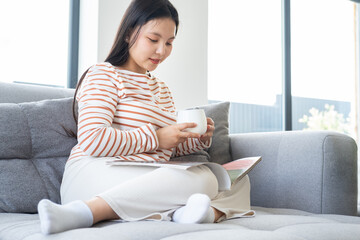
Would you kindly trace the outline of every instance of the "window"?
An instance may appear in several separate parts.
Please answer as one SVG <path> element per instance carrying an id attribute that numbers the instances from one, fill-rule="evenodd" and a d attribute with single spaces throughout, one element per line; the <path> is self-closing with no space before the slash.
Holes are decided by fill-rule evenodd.
<path id="1" fill-rule="evenodd" d="M 354 121 L 355 85 L 356 78 L 355 57 L 355 26 L 354 9 L 355 5 L 351 1 L 335 0 L 330 1 L 326 0 L 291 0 L 291 41 L 292 47 L 291 51 L 292 65 L 292 90 L 293 130 L 307 129 L 328 130 L 340 131 L 355 137 Z"/>
<path id="2" fill-rule="evenodd" d="M 31 83 L 55 86 L 65 87 L 67 83 L 68 50 L 69 8 L 69 0 L 34 0 L 30 1 L 26 0 L 14 0 L 12 1 L 3 1 L 0 10 L 0 24 L 1 28 L 0 49 L 0 67 L 2 74 L 1 81 Z"/>
<path id="3" fill-rule="evenodd" d="M 209 33 L 208 94 L 209 102 L 224 101 L 231 101 L 230 120 L 230 132 L 253 132 L 282 130 L 282 91 L 281 6 L 281 1 L 269 0 L 250 1 L 246 0 L 209 0 Z M 340 131 L 355 137 L 355 91 L 356 87 L 355 42 L 355 5 L 352 1 L 334 0 L 291 0 L 291 46 L 292 130 L 313 129 L 323 129 Z"/>
<path id="4" fill-rule="evenodd" d="M 241 132 L 277 131 L 282 130 L 281 100 L 282 84 L 281 33 L 281 1 L 275 0 L 259 0 L 255 1 L 241 0 L 209 0 L 209 27 L 208 94 L 209 102 L 226 101 L 231 101 L 230 120 L 230 133 Z"/>

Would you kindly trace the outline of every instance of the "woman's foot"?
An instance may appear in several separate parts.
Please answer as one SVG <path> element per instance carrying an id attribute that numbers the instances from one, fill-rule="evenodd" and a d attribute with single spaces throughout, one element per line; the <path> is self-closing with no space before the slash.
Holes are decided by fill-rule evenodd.
<path id="1" fill-rule="evenodd" d="M 39 202 L 38 207 L 38 211 L 40 219 L 41 226 L 41 230 L 43 234 L 49 234 L 61 232 L 72 229 L 88 227 L 92 226 L 93 222 L 93 217 L 92 213 L 90 209 L 85 202 L 81 201 L 74 201 L 69 203 L 65 205 L 61 205 L 54 203 L 46 199 L 44 199 Z"/>
<path id="2" fill-rule="evenodd" d="M 214 223 L 215 219 L 214 209 L 210 206 L 210 202 L 211 202 L 210 198 L 206 195 L 197 193 L 190 196 L 185 206 L 180 208 L 174 212 L 172 219 L 174 222 L 181 223 Z"/>

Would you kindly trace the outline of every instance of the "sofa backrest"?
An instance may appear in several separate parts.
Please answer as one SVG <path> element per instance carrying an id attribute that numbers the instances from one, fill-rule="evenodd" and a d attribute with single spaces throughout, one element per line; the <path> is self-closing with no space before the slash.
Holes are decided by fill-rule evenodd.
<path id="1" fill-rule="evenodd" d="M 59 190 L 65 164 L 66 161 L 72 148 L 77 142 L 76 138 L 69 136 L 65 129 L 76 132 L 76 125 L 72 115 L 72 96 L 74 91 L 70 90 L 41 87 L 36 87 L 19 84 L 12 84 L 0 83 L 0 102 L 9 101 L 13 103 L 0 103 L 0 180 L 1 184 L 0 191 L 0 212 L 24 212 L 35 213 L 39 200 L 46 198 L 59 203 L 60 199 Z M 62 98 L 60 99 L 51 99 L 34 102 L 15 103 L 19 100 L 26 101 L 35 101 L 47 98 Z"/>
<path id="2" fill-rule="evenodd" d="M 0 82 L 0 103 L 17 103 L 37 101 L 41 100 L 50 99 L 56 99 L 70 97 L 74 95 L 74 89 L 59 88 L 49 87 L 34 85 L 26 84 L 12 83 L 8 83 Z"/>

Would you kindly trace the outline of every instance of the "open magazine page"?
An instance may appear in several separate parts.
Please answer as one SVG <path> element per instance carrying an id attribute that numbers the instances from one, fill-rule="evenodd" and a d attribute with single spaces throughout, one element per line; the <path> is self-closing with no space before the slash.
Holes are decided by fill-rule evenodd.
<path id="1" fill-rule="evenodd" d="M 137 161 L 133 161 L 123 160 L 119 158 L 114 158 L 112 159 L 107 161 L 107 164 L 110 165 L 117 166 L 115 165 L 122 166 L 144 166 L 163 167 L 181 169 L 185 170 L 191 167 L 198 166 L 208 162 L 206 162 L 182 161 L 177 161 L 159 162 Z"/>
<path id="2" fill-rule="evenodd" d="M 181 161 L 157 162 L 145 162 L 131 161 L 123 160 L 119 158 L 114 158 L 108 161 L 107 160 L 107 164 L 113 166 L 141 166 L 164 167 L 170 168 L 181 169 L 185 170 L 193 167 L 203 165 L 207 166 L 214 174 L 217 178 L 219 187 L 219 191 L 224 191 L 230 189 L 232 184 L 236 181 L 240 181 L 261 159 L 261 157 L 250 157 L 248 158 L 244 158 L 232 161 L 232 162 L 222 165 L 212 162 L 197 162 L 191 161 L 187 162 Z"/>
<path id="3" fill-rule="evenodd" d="M 162 167 L 173 168 L 177 169 L 181 169 L 185 170 L 195 166 L 206 165 L 214 174 L 217 178 L 219 191 L 229 190 L 231 186 L 231 181 L 228 172 L 219 164 L 211 162 L 195 162 L 191 161 L 187 162 L 181 161 L 157 162 L 146 162 L 132 161 L 117 159 L 116 158 L 108 161 L 107 162 L 108 165 L 117 166 L 141 166 Z"/>
<path id="4" fill-rule="evenodd" d="M 243 177 L 249 173 L 257 164 L 257 163 L 261 161 L 262 158 L 260 156 L 256 157 L 250 157 L 238 159 L 222 165 L 227 171 L 230 177 L 232 183 L 240 181 Z"/>

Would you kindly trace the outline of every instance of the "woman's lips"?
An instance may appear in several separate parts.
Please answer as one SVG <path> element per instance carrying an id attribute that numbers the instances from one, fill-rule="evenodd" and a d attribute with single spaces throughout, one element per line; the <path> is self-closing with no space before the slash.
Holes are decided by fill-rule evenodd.
<path id="1" fill-rule="evenodd" d="M 150 61 L 154 64 L 159 64 L 160 63 L 160 59 L 154 59 L 150 58 Z"/>

